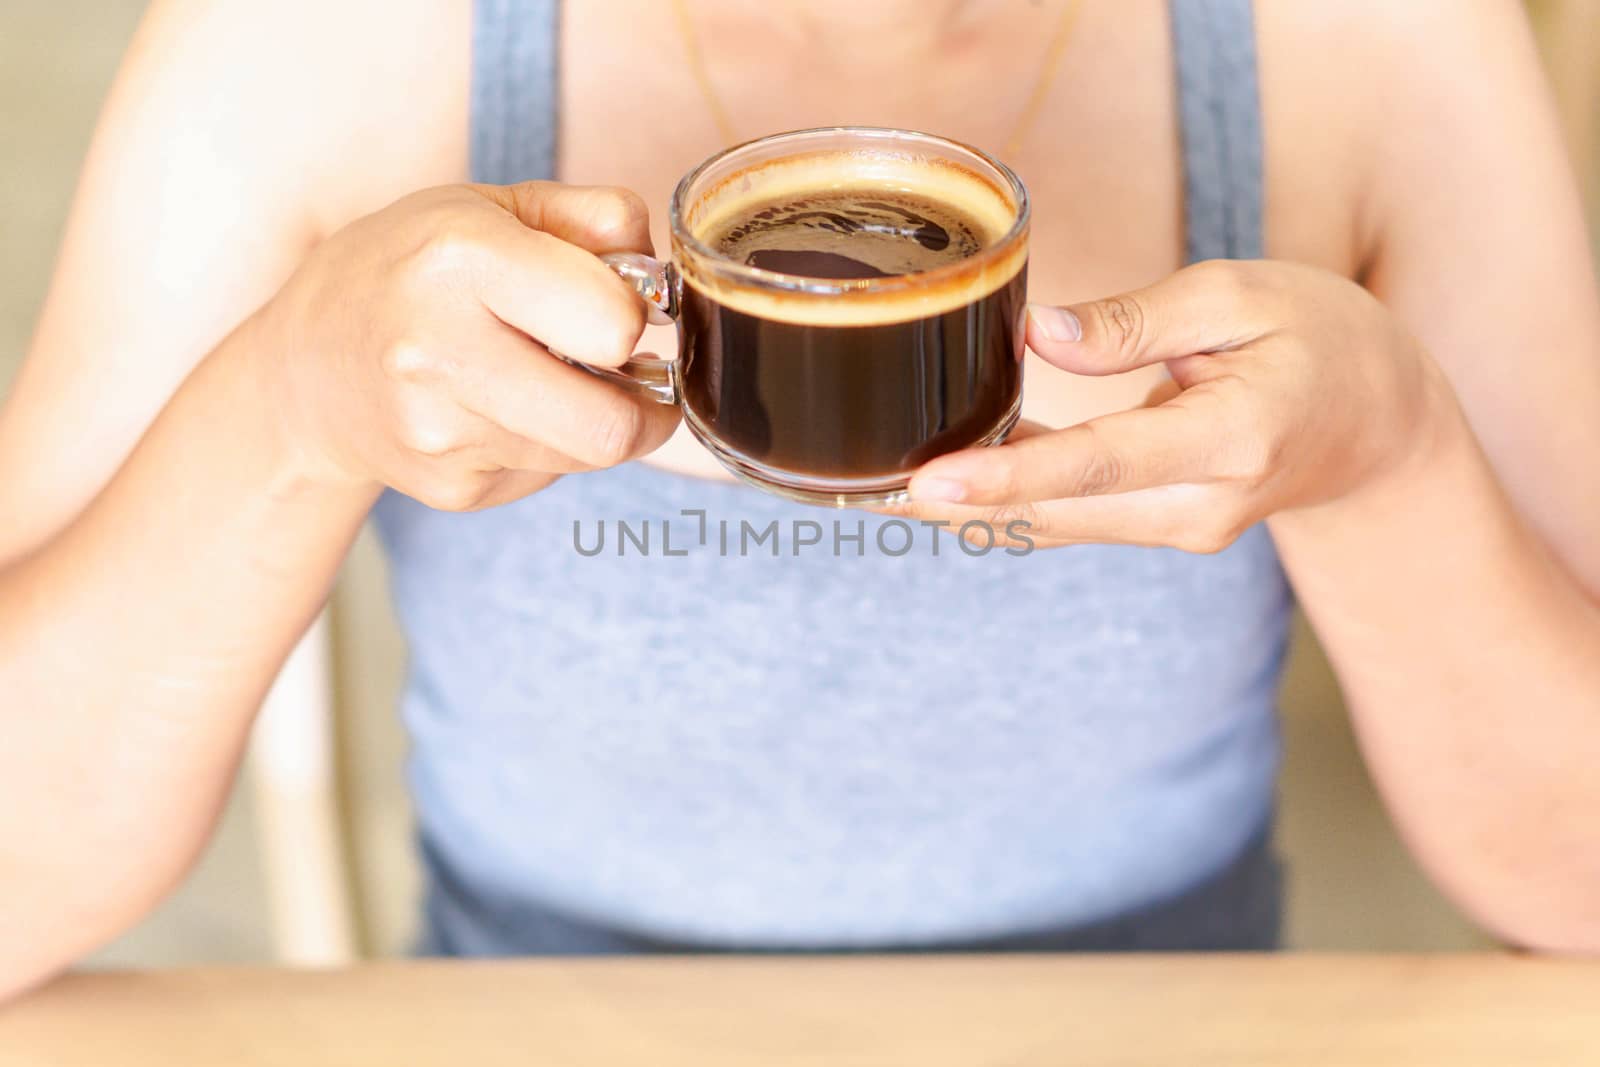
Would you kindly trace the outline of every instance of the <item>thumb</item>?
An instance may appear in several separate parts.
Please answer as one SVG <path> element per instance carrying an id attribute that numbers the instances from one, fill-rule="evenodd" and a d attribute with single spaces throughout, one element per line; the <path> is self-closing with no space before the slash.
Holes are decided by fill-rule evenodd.
<path id="1" fill-rule="evenodd" d="M 531 181 L 510 185 L 473 184 L 471 188 L 510 214 L 527 227 L 540 230 L 597 255 L 614 252 L 639 252 L 653 255 L 648 208 L 642 198 L 626 188 L 600 186 L 578 186 L 549 181 Z"/>
<path id="2" fill-rule="evenodd" d="M 1066 306 L 1029 305 L 1026 342 L 1048 363 L 1075 374 L 1108 375 L 1187 356 L 1233 350 L 1257 338 L 1262 331 L 1255 325 L 1259 313 L 1240 298 L 1244 287 L 1236 275 L 1250 269 L 1250 264 L 1217 261 L 1190 266 L 1149 287 L 1098 300 Z"/>

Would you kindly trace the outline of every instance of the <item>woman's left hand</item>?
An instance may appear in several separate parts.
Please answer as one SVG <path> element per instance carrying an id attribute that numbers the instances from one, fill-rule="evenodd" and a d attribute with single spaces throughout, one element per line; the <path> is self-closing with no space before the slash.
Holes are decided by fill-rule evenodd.
<path id="1" fill-rule="evenodd" d="M 1196 552 L 1219 552 L 1252 525 L 1280 511 L 1327 503 L 1356 493 L 1423 456 L 1452 394 L 1434 363 L 1375 298 L 1349 279 L 1309 266 L 1267 261 L 1214 261 L 1193 265 L 1146 289 L 1068 308 L 1030 307 L 1026 341 L 1045 361 L 1074 374 L 1109 375 L 1160 362 L 1173 379 L 1144 406 L 1053 431 L 1025 423 L 1005 445 L 947 454 L 922 466 L 910 481 L 911 503 L 891 510 L 925 520 L 986 523 L 985 543 L 1007 543 L 1007 530 L 1020 520 L 1033 544 L 1120 543 L 1169 546 Z"/>

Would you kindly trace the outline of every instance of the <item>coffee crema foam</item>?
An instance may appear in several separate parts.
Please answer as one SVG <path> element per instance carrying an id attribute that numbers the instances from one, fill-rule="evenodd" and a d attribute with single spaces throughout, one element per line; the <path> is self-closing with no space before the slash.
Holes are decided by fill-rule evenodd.
<path id="1" fill-rule="evenodd" d="M 778 200 L 736 218 L 730 228 L 707 242 L 726 258 L 763 269 L 815 279 L 849 279 L 898 276 L 925 272 L 970 258 L 985 248 L 981 227 L 951 205 L 908 194 L 874 189 L 843 189 Z"/>
<path id="2" fill-rule="evenodd" d="M 986 297 L 1015 276 L 1025 263 L 1025 242 L 1018 240 L 1003 248 L 994 247 L 1012 230 L 1018 212 L 1007 191 L 974 171 L 944 159 L 882 151 L 828 151 L 798 155 L 752 166 L 728 176 L 688 205 L 683 222 L 701 244 L 717 250 L 720 258 L 710 258 L 681 246 L 678 251 L 685 282 L 725 306 L 762 318 L 792 323 L 831 326 L 887 324 L 934 316 Z M 842 235 L 852 224 L 818 217 L 813 241 L 802 244 L 804 250 L 854 258 L 871 268 L 851 274 L 848 266 L 828 280 L 790 269 L 781 272 L 826 288 L 824 292 L 761 287 L 717 270 L 726 260 L 774 270 L 773 265 L 818 263 L 816 256 L 785 257 L 782 250 L 796 251 L 792 218 L 808 211 L 841 211 L 852 212 L 863 230 L 901 225 L 901 233 L 864 241 L 859 230 Z"/>

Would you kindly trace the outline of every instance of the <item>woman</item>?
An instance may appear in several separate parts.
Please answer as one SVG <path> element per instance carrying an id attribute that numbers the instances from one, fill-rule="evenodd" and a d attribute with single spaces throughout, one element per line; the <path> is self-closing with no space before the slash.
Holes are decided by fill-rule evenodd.
<path id="1" fill-rule="evenodd" d="M 1512 1 L 1266 5 L 1214 0 L 1065 7 L 1055 3 L 565 4 L 528 0 L 191 5 L 156 3 L 106 106 L 34 348 L 1 420 L 0 686 L 4 691 L 0 989 L 32 983 L 137 919 L 182 874 L 208 835 L 264 687 L 325 596 L 344 551 L 375 502 L 414 656 L 406 707 L 429 888 L 427 947 L 444 953 L 585 952 L 652 948 L 1267 947 L 1276 937 L 1276 874 L 1266 842 L 1276 758 L 1272 706 L 1291 582 L 1337 665 L 1375 775 L 1406 837 L 1440 885 L 1501 937 L 1544 950 L 1600 949 L 1600 503 L 1592 468 L 1600 447 L 1600 316 L 1578 206 L 1525 28 Z M 1006 151 L 1035 197 L 1027 432 L 1000 449 L 939 458 L 916 476 L 910 512 L 927 520 L 1026 518 L 1044 552 L 984 555 L 583 558 L 569 544 L 576 519 L 828 517 L 726 483 L 662 410 L 549 358 L 546 346 L 601 366 L 622 362 L 645 326 L 639 303 L 590 253 L 664 245 L 661 213 L 675 177 L 734 138 L 837 121 L 922 128 Z"/>

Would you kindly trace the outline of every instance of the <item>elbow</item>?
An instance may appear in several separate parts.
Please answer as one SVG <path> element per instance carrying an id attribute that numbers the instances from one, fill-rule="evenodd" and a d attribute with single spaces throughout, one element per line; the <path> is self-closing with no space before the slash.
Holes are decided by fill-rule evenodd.
<path id="1" fill-rule="evenodd" d="M 0 895 L 0 1007 L 43 985 L 61 974 L 105 939 L 92 937 L 93 925 L 84 921 L 70 900 L 59 908 L 48 908 L 31 894 L 23 896 L 13 892 Z"/>
<path id="2" fill-rule="evenodd" d="M 1411 850 L 1436 887 L 1485 932 L 1511 949 L 1549 956 L 1600 958 L 1600 841 L 1587 814 L 1574 817 L 1567 812 L 1587 812 L 1592 802 L 1586 797 L 1571 804 L 1549 805 L 1543 814 L 1532 804 L 1520 804 L 1510 811 L 1495 811 L 1493 822 L 1460 820 L 1431 826 L 1432 833 L 1406 832 Z M 1452 832 L 1441 834 L 1441 824 Z"/>
<path id="3" fill-rule="evenodd" d="M 51 965 L 23 958 L 0 958 L 0 1009 L 58 976 L 66 969 L 67 963 Z"/>
<path id="4" fill-rule="evenodd" d="M 1600 885 L 1585 884 L 1564 888 L 1564 892 L 1551 892 L 1551 887 L 1541 887 L 1542 893 L 1524 885 L 1520 891 L 1506 890 L 1490 897 L 1457 895 L 1457 900 L 1487 933 L 1514 950 L 1550 956 L 1600 958 Z"/>
<path id="5" fill-rule="evenodd" d="M 1487 929 L 1510 948 L 1539 955 L 1600 959 L 1600 920 L 1590 916 L 1587 920 L 1507 922 L 1485 924 Z"/>
<path id="6" fill-rule="evenodd" d="M 0 1006 L 50 981 L 139 921 L 168 893 L 178 879 L 139 861 L 103 863 L 100 867 L 76 859 L 71 864 L 41 864 L 24 869 L 15 864 L 0 866 Z"/>

